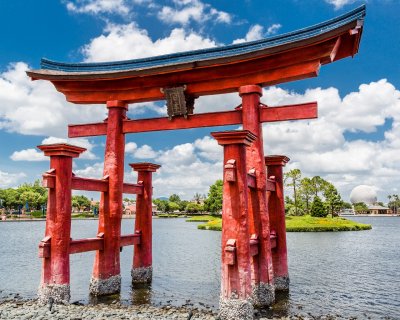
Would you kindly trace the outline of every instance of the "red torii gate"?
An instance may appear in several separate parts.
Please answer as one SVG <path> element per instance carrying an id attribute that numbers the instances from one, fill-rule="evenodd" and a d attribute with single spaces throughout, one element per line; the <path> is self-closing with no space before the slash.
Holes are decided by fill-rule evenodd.
<path id="1" fill-rule="evenodd" d="M 130 133 L 242 124 L 244 130 L 216 132 L 211 134 L 224 148 L 224 174 L 222 252 L 222 268 L 220 314 L 221 319 L 252 319 L 253 305 L 263 307 L 274 303 L 274 289 L 289 290 L 287 259 L 282 169 L 289 159 L 284 156 L 264 156 L 262 123 L 266 122 L 317 118 L 317 102 L 279 107 L 269 107 L 259 102 L 264 86 L 316 76 L 321 65 L 357 54 L 366 8 L 363 6 L 344 15 L 321 24 L 284 35 L 247 43 L 136 60 L 105 63 L 59 63 L 42 59 L 42 69 L 27 72 L 31 78 L 49 80 L 71 102 L 79 104 L 107 104 L 108 117 L 103 123 L 70 125 L 68 133 L 70 138 L 106 135 L 104 175 L 100 180 L 75 177 L 72 172 L 72 158 L 77 157 L 85 149 L 65 144 L 38 146 L 50 159 L 50 169 L 44 176 L 44 183 L 49 189 L 46 235 L 40 245 L 40 255 L 43 259 L 43 273 L 38 296 L 43 303 L 51 297 L 57 302 L 69 301 L 69 254 L 95 250 L 96 255 L 90 287 L 91 294 L 104 295 L 120 292 L 121 285 L 119 251 L 123 245 L 135 245 L 132 273 L 132 282 L 150 282 L 152 277 L 152 227 L 151 212 L 152 190 L 152 175 L 160 166 L 149 163 L 130 164 L 138 174 L 138 184 L 123 183 L 125 134 Z M 76 240 L 70 240 L 71 189 L 101 191 L 99 228 L 96 238 Z M 201 95 L 238 92 L 242 100 L 242 104 L 233 111 L 193 114 L 195 99 Z M 126 117 L 128 103 L 167 99 L 168 118 L 131 120 Z M 122 198 L 123 193 L 137 194 L 137 215 L 133 234 L 121 236 Z"/>

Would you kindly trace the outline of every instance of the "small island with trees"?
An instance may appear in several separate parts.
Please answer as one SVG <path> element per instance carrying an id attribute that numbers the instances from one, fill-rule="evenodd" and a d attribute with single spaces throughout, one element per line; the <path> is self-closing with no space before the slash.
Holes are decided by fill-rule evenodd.
<path id="1" fill-rule="evenodd" d="M 310 232 L 333 231 L 349 231 L 368 230 L 372 228 L 371 225 L 355 222 L 339 216 L 339 212 L 345 208 L 351 208 L 351 204 L 343 201 L 335 186 L 331 183 L 318 176 L 302 178 L 302 172 L 298 169 L 293 169 L 285 174 L 285 186 L 291 190 L 291 196 L 285 196 L 286 226 L 287 232 Z M 194 217 L 186 221 L 199 222 L 207 222 L 198 226 L 199 229 L 214 230 L 222 230 L 222 220 L 221 216 L 217 214 L 222 209 L 222 180 L 218 180 L 215 184 L 211 186 L 206 203 L 213 204 L 209 209 L 212 214 L 204 216 Z M 220 200 L 214 201 L 213 197 Z"/>

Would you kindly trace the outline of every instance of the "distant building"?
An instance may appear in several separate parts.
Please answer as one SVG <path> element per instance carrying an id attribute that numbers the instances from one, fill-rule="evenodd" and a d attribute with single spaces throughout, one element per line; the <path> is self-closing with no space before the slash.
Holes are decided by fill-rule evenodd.
<path id="1" fill-rule="evenodd" d="M 359 185 L 352 190 L 350 196 L 350 201 L 353 205 L 357 203 L 365 203 L 368 208 L 363 214 L 379 215 L 380 214 L 392 214 L 391 210 L 387 207 L 377 204 L 377 194 L 375 189 L 373 186 L 363 185 Z"/>
<path id="2" fill-rule="evenodd" d="M 124 202 L 123 204 L 124 210 L 124 214 L 127 215 L 132 215 L 136 214 L 136 201 L 132 201 L 134 202 Z M 153 214 L 157 211 L 157 207 L 153 202 L 152 204 L 152 212 Z"/>

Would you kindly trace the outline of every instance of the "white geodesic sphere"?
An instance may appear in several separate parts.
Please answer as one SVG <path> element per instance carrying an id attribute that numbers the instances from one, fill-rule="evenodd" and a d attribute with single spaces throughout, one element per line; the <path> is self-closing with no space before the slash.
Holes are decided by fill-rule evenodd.
<path id="1" fill-rule="evenodd" d="M 373 204 L 377 202 L 377 194 L 374 187 L 366 185 L 359 185 L 352 190 L 350 196 L 350 202 L 353 204 L 362 202 L 366 204 Z"/>

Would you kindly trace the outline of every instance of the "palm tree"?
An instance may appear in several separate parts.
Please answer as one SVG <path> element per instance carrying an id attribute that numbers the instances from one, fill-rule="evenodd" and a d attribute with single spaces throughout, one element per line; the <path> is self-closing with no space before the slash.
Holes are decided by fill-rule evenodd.
<path id="1" fill-rule="evenodd" d="M 293 187 L 294 197 L 294 201 L 295 211 L 296 217 L 298 214 L 298 210 L 297 193 L 297 189 L 299 186 L 300 181 L 301 177 L 301 171 L 298 169 L 293 169 L 288 172 L 284 174 L 284 180 L 286 185 L 289 186 Z"/>

